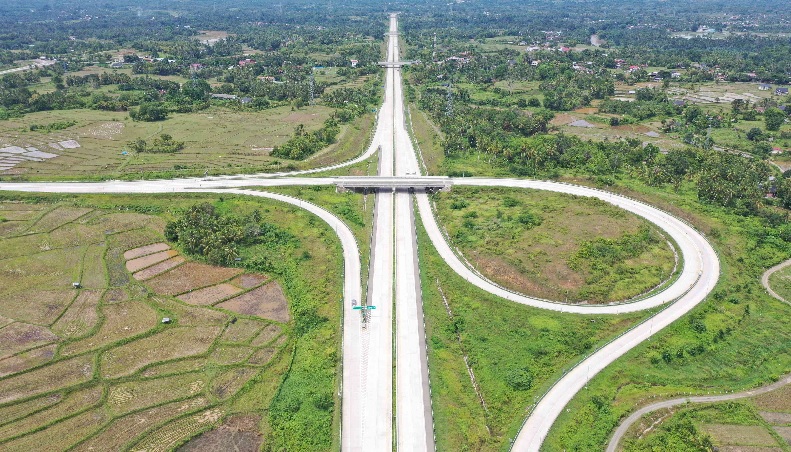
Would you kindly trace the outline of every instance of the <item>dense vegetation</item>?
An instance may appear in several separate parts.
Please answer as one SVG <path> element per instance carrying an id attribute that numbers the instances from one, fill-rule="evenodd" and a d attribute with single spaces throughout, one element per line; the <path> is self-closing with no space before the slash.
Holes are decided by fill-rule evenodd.
<path id="1" fill-rule="evenodd" d="M 270 247 L 285 247 L 297 245 L 295 237 L 276 225 L 262 220 L 261 213 L 256 210 L 243 217 L 217 214 L 213 204 L 203 203 L 190 208 L 174 221 L 168 222 L 165 229 L 165 237 L 171 241 L 178 242 L 187 253 L 203 257 L 210 263 L 218 265 L 233 265 L 239 255 L 239 246 L 263 245 Z"/>

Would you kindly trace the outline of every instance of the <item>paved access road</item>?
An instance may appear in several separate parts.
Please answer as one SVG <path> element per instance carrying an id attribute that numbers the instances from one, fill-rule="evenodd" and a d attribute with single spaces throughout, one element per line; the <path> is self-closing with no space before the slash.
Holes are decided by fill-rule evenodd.
<path id="1" fill-rule="evenodd" d="M 771 392 L 776 390 L 791 383 L 791 374 L 790 374 L 771 384 L 750 390 L 736 393 L 708 396 L 693 396 L 662 401 L 644 407 L 634 412 L 619 425 L 607 446 L 606 452 L 616 452 L 616 451 L 621 440 L 631 426 L 642 417 L 647 414 L 655 411 L 689 403 L 713 403 L 741 399 Z"/>

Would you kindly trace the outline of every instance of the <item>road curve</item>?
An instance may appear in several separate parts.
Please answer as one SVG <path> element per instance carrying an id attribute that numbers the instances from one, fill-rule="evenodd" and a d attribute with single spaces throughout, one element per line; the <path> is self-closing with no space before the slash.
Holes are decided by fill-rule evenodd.
<path id="1" fill-rule="evenodd" d="M 710 403 L 734 400 L 745 398 L 767 393 L 778 389 L 791 383 L 791 374 L 788 374 L 776 382 L 757 388 L 737 393 L 726 394 L 714 396 L 695 396 L 679 398 L 658 402 L 644 407 L 634 412 L 621 423 L 611 438 L 606 450 L 606 452 L 616 452 L 620 442 L 630 427 L 641 418 L 645 415 L 655 411 L 689 403 Z"/>
<path id="2" fill-rule="evenodd" d="M 684 259 L 684 265 L 680 276 L 671 286 L 659 293 L 629 304 L 572 306 L 529 297 L 511 292 L 496 285 L 471 270 L 454 254 L 439 228 L 426 195 L 418 195 L 418 206 L 429 236 L 442 257 L 460 275 L 473 284 L 489 292 L 512 301 L 543 309 L 584 314 L 616 314 L 636 311 L 671 303 L 667 308 L 613 340 L 592 354 L 558 380 L 536 405 L 514 441 L 512 451 L 539 451 L 542 444 L 554 422 L 574 395 L 586 385 L 590 379 L 607 366 L 657 332 L 685 314 L 706 298 L 714 287 L 719 277 L 719 260 L 716 253 L 704 237 L 690 226 L 667 213 L 643 203 L 618 195 L 591 188 L 554 182 L 510 179 L 454 179 L 454 185 L 514 187 L 536 189 L 598 198 L 641 216 L 660 227 L 675 240 Z"/>
<path id="3" fill-rule="evenodd" d="M 658 226 L 675 241 L 684 260 L 683 267 L 678 278 L 661 292 L 630 302 L 602 305 L 572 305 L 518 294 L 493 283 L 465 265 L 452 250 L 433 215 L 429 199 L 426 195 L 418 195 L 418 205 L 430 238 L 442 257 L 462 277 L 482 289 L 511 301 L 543 309 L 582 314 L 617 314 L 641 311 L 675 301 L 692 291 L 699 295 L 700 288 L 713 287 L 719 275 L 719 262 L 716 253 L 705 238 L 691 226 L 665 212 L 638 201 L 605 191 L 583 186 L 547 181 L 512 179 L 454 178 L 452 184 L 458 186 L 505 187 L 543 190 L 589 197 L 595 197 L 643 217 Z"/>
<path id="4" fill-rule="evenodd" d="M 790 259 L 772 267 L 762 274 L 761 279 L 761 283 L 770 295 L 775 298 L 786 303 L 790 303 L 788 301 L 778 294 L 772 289 L 770 284 L 769 279 L 772 274 L 785 268 L 791 265 L 791 259 Z"/>

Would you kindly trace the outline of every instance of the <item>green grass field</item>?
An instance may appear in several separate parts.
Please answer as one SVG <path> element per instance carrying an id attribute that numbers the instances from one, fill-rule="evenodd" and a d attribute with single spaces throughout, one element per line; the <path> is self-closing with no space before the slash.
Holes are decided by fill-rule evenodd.
<path id="1" fill-rule="evenodd" d="M 313 106 L 294 111 L 289 107 L 280 107 L 260 112 L 245 112 L 216 107 L 196 113 L 172 114 L 167 120 L 159 122 L 133 122 L 126 113 L 85 110 L 40 112 L 0 123 L 0 146 L 34 147 L 42 151 L 56 154 L 60 157 L 37 162 L 23 162 L 11 169 L 0 173 L 0 177 L 19 176 L 29 179 L 137 178 L 161 175 L 170 176 L 202 175 L 205 171 L 214 174 L 283 170 L 287 167 L 314 167 L 349 159 L 361 153 L 367 144 L 374 117 L 370 114 L 343 126 L 337 142 L 305 162 L 282 161 L 268 156 L 272 148 L 287 142 L 297 125 L 303 124 L 306 130 L 317 130 L 332 112 L 332 108 Z M 140 138 L 150 140 L 162 133 L 170 134 L 176 141 L 185 141 L 185 149 L 175 154 L 122 153 L 128 150 L 127 142 Z M 32 124 L 45 125 L 64 121 L 77 121 L 72 127 L 47 133 L 29 130 Z M 68 150 L 57 144 L 70 140 L 76 141 L 80 147 Z"/>
<path id="2" fill-rule="evenodd" d="M 769 279 L 769 283 L 771 287 L 775 292 L 786 300 L 791 300 L 791 267 L 787 267 L 772 274 Z"/>
<path id="3" fill-rule="evenodd" d="M 785 259 L 790 251 L 787 246 L 778 242 L 755 243 L 748 235 L 760 225 L 759 219 L 741 217 L 718 208 L 700 204 L 695 198 L 693 187 L 682 187 L 677 193 L 646 187 L 634 181 L 621 181 L 617 189 L 681 216 L 706 233 L 719 253 L 722 271 L 720 280 L 712 295 L 691 313 L 628 353 L 595 377 L 589 385 L 589 390 L 576 396 L 554 426 L 543 447 L 550 451 L 574 449 L 600 450 L 620 418 L 637 406 L 687 393 L 702 394 L 745 389 L 766 383 L 791 370 L 791 355 L 786 346 L 791 337 L 787 321 L 791 307 L 766 295 L 758 279 L 765 268 Z"/>
<path id="4" fill-rule="evenodd" d="M 321 221 L 300 209 L 273 201 L 237 196 L 191 195 L 167 198 L 129 195 L 105 196 L 18 195 L 7 193 L 0 204 L 3 221 L 0 225 L 2 300 L 0 308 L 0 449 L 23 450 L 57 444 L 58 448 L 75 446 L 79 450 L 112 450 L 130 447 L 169 450 L 208 430 L 208 439 L 226 438 L 232 431 L 243 431 L 255 449 L 265 439 L 265 446 L 277 450 L 330 450 L 338 443 L 339 401 L 336 396 L 339 337 L 336 320 L 339 316 L 342 281 L 341 249 L 333 232 Z M 186 207 L 205 201 L 212 202 L 219 212 L 242 215 L 258 208 L 265 220 L 274 222 L 298 238 L 298 246 L 279 249 L 242 249 L 243 264 L 260 255 L 278 256 L 278 265 L 267 273 L 282 285 L 292 312 L 312 312 L 316 322 L 307 327 L 247 316 L 209 306 L 190 305 L 152 290 L 147 282 L 137 282 L 124 267 L 124 250 L 162 241 L 163 223 Z M 71 281 L 82 281 L 83 289 L 73 290 Z M 168 326 L 159 322 L 166 316 L 173 320 Z"/>
<path id="5" fill-rule="evenodd" d="M 535 297 L 563 301 L 615 302 L 625 300 L 647 292 L 670 278 L 676 265 L 674 255 L 663 235 L 645 220 L 599 200 L 534 190 L 501 189 L 456 187 L 450 194 L 440 193 L 435 198 L 438 216 L 452 242 L 481 273 L 504 287 Z"/>
<path id="6" fill-rule="evenodd" d="M 418 230 L 422 288 L 437 450 L 506 450 L 524 419 L 526 410 L 562 373 L 565 368 L 593 350 L 599 344 L 635 323 L 643 315 L 583 317 L 531 308 L 500 299 L 470 285 L 451 270 L 435 251 L 420 224 Z M 474 375 L 474 384 L 469 372 Z"/>

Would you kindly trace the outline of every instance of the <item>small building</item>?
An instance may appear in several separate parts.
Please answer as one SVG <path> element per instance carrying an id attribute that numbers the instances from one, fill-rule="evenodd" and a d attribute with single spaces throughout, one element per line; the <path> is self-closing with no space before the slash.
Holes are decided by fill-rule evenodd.
<path id="1" fill-rule="evenodd" d="M 350 63 L 352 68 L 356 68 L 359 62 L 358 60 L 352 59 L 351 58 Z"/>
<path id="2" fill-rule="evenodd" d="M 204 68 L 204 65 L 200 63 L 194 63 L 190 64 L 190 70 L 194 71 L 198 71 Z"/>
<path id="3" fill-rule="evenodd" d="M 167 317 L 164 317 L 161 322 L 163 324 L 170 324 L 172 322 L 171 318 Z"/>
<path id="4" fill-rule="evenodd" d="M 788 95 L 789 93 L 789 89 L 787 88 L 778 88 L 775 90 L 775 94 L 778 95 Z"/>
<path id="5" fill-rule="evenodd" d="M 245 67 L 251 65 L 255 65 L 257 62 L 254 60 L 248 58 L 239 61 L 238 64 L 241 67 Z"/>
<path id="6" fill-rule="evenodd" d="M 122 68 L 124 67 L 124 63 L 122 62 L 112 62 L 110 65 L 111 68 L 116 69 Z"/>
<path id="7" fill-rule="evenodd" d="M 245 105 L 249 104 L 254 100 L 250 97 L 242 97 L 240 100 L 241 103 Z"/>
<path id="8" fill-rule="evenodd" d="M 762 91 L 767 91 L 772 89 L 771 85 L 765 84 L 760 84 L 758 89 Z"/>
<path id="9" fill-rule="evenodd" d="M 239 97 L 235 95 L 225 94 L 212 94 L 211 97 L 215 99 L 228 100 L 235 100 Z"/>
<path id="10" fill-rule="evenodd" d="M 82 287 L 80 282 L 73 282 L 72 285 L 73 288 L 76 289 L 80 289 Z"/>

